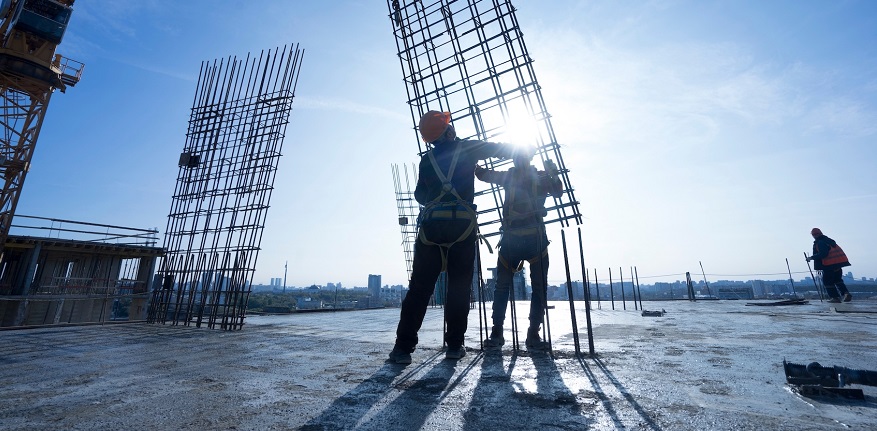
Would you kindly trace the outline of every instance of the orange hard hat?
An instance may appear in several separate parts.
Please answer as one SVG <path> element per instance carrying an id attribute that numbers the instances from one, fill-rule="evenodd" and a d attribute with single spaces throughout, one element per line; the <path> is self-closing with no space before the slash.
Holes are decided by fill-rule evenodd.
<path id="1" fill-rule="evenodd" d="M 450 122 L 450 112 L 429 111 L 422 116 L 419 123 L 419 128 L 422 139 L 427 143 L 435 141 L 440 138 L 447 128 Z"/>

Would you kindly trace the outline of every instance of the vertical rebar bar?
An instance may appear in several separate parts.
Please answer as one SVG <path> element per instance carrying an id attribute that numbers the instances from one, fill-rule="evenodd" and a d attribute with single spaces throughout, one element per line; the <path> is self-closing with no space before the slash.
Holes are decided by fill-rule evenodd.
<path id="1" fill-rule="evenodd" d="M 581 228 L 580 226 L 578 229 L 578 235 L 580 250 L 581 264 L 585 287 L 586 317 L 586 325 L 588 333 L 589 354 L 593 357 L 595 353 L 593 337 L 593 329 L 591 319 L 591 310 L 590 287 L 587 280 L 588 278 L 585 264 Z"/>
<path id="2" fill-rule="evenodd" d="M 789 263 L 788 258 L 785 258 L 789 275 L 790 279 L 789 278 L 790 281 L 793 293 L 793 297 L 797 299 L 797 293 L 795 289 L 794 282 L 791 272 Z"/>
<path id="3" fill-rule="evenodd" d="M 705 284 L 709 297 L 712 298 L 711 290 L 708 283 L 702 263 L 699 260 L 699 264 L 702 270 L 702 273 Z"/>
<path id="4" fill-rule="evenodd" d="M 564 230 L 561 231 L 564 259 L 568 299 L 570 310 L 572 329 L 576 355 L 580 355 L 581 353 L 576 314 L 574 302 L 574 296 L 570 271 L 569 264 L 569 260 L 567 250 L 567 244 Z"/>
<path id="5" fill-rule="evenodd" d="M 811 275 L 811 279 L 813 280 L 814 286 L 820 296 L 821 303 L 824 299 L 823 293 L 818 284 L 817 283 L 815 276 L 811 267 L 809 264 L 809 259 L 806 253 L 807 252 L 804 252 L 805 260 L 807 264 L 808 269 Z"/>
<path id="6" fill-rule="evenodd" d="M 638 292 L 636 287 L 634 284 L 634 275 L 633 268 L 631 265 L 630 269 L 632 293 L 633 295 L 633 302 L 635 309 L 635 311 L 639 309 L 637 302 Z"/>
<path id="7" fill-rule="evenodd" d="M 642 295 L 639 284 L 638 279 L 638 271 L 636 267 L 634 265 L 634 271 L 636 279 L 636 287 L 637 289 L 640 302 L 640 308 L 641 310 L 645 310 L 642 303 Z"/>
<path id="8" fill-rule="evenodd" d="M 597 299 L 598 305 L 598 309 L 602 309 L 601 302 L 601 297 L 599 287 L 599 283 L 597 270 L 598 269 L 594 268 L 594 276 L 596 292 Z"/>
<path id="9" fill-rule="evenodd" d="M 626 301 L 624 285 L 623 276 L 623 270 L 620 266 L 619 269 L 619 274 L 621 286 L 622 302 L 623 306 L 623 310 L 627 311 L 626 310 Z"/>
<path id="10" fill-rule="evenodd" d="M 614 293 L 614 289 L 612 275 L 611 266 L 609 269 L 610 288 L 610 292 L 611 306 L 612 310 L 615 310 Z"/>

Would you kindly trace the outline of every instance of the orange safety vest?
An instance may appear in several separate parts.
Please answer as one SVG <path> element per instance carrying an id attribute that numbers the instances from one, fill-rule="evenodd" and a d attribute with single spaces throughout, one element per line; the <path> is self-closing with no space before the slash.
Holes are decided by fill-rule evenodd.
<path id="1" fill-rule="evenodd" d="M 842 264 L 849 264 L 849 260 L 840 246 L 835 244 L 831 246 L 828 255 L 822 259 L 822 266 L 828 266 Z"/>

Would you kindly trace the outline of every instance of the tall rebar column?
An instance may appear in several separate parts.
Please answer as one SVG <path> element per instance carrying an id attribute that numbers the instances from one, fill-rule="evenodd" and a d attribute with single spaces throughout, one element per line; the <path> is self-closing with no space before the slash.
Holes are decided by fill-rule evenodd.
<path id="1" fill-rule="evenodd" d="M 238 330 L 242 327 L 266 218 L 286 129 L 289 119 L 303 53 L 296 45 L 261 52 L 258 56 L 248 54 L 244 60 L 234 57 L 202 63 L 185 145 L 179 160 L 178 178 L 169 213 L 164 245 L 167 252 L 158 272 L 162 284 L 153 293 L 148 314 L 148 322 L 180 325 Z"/>
<path id="2" fill-rule="evenodd" d="M 556 162 L 566 192 L 559 198 L 554 198 L 548 209 L 553 215 L 546 218 L 546 223 L 560 222 L 564 226 L 581 223 L 581 216 L 541 92 L 515 13 L 515 9 L 509 0 L 468 0 L 464 1 L 434 0 L 388 0 L 387 4 L 408 97 L 414 132 L 422 114 L 430 110 L 450 111 L 459 137 L 486 140 L 512 139 L 537 146 L 537 159 L 543 161 L 550 159 Z M 503 198 L 500 186 L 476 182 L 476 203 L 479 209 L 480 232 L 487 237 L 498 234 L 502 219 L 501 209 Z M 491 159 L 484 164 L 489 168 L 510 164 L 507 160 Z M 415 136 L 421 154 L 429 149 Z"/>

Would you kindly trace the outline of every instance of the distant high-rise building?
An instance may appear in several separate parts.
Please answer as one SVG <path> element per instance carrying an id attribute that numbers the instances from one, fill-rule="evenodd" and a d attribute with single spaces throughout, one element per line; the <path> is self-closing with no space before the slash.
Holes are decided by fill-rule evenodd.
<path id="1" fill-rule="evenodd" d="M 376 300 L 376 301 L 380 300 L 381 288 L 381 275 L 377 275 L 369 274 L 368 279 L 368 289 L 370 296 Z"/>

